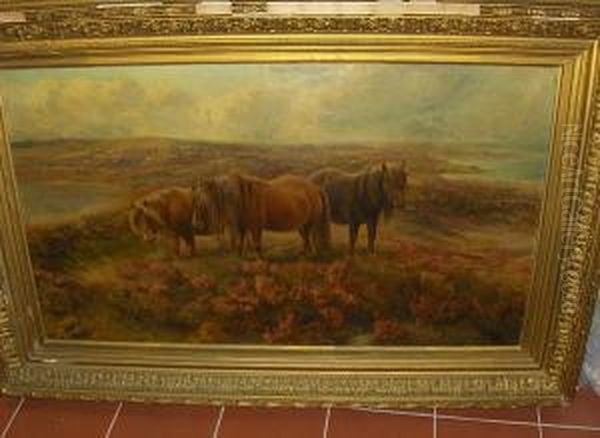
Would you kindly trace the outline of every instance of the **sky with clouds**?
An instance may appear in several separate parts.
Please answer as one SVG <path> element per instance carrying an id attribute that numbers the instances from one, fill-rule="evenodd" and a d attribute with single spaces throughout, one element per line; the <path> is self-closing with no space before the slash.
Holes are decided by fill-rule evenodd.
<path id="1" fill-rule="evenodd" d="M 508 148 L 526 147 L 541 151 L 547 147 L 551 130 L 558 76 L 558 69 L 545 67 L 403 64 L 316 64 L 183 65 L 11 70 L 0 71 L 0 90 L 12 141 L 66 138 L 116 138 L 156 136 L 239 143 L 280 144 L 307 144 L 402 142 L 436 142 L 458 144 L 488 143 Z"/>

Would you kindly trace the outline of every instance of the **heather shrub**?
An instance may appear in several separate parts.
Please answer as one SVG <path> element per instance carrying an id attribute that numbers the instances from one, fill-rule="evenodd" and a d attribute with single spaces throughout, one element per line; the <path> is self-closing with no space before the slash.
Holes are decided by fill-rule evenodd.
<path id="1" fill-rule="evenodd" d="M 150 323 L 170 325 L 185 328 L 194 328 L 200 323 L 207 309 L 209 300 L 215 289 L 215 284 L 210 278 L 204 275 L 192 275 L 184 272 L 171 263 L 151 260 L 142 260 L 124 264 L 120 270 L 121 276 L 117 287 L 110 294 L 110 301 L 124 314 L 139 321 Z"/>
<path id="2" fill-rule="evenodd" d="M 48 329 L 48 336 L 55 338 L 83 338 L 90 334 L 91 330 L 87 323 L 87 316 L 92 309 L 94 301 L 94 292 L 89 288 L 85 287 L 73 278 L 62 272 L 53 272 L 37 269 L 35 273 L 35 277 L 40 305 L 45 322 Z"/>

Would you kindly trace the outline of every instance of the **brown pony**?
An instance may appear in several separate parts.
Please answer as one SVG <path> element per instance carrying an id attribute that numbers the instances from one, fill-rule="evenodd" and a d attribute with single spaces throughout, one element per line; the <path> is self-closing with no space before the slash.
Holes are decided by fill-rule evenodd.
<path id="1" fill-rule="evenodd" d="M 264 230 L 281 232 L 285 231 L 298 230 L 302 238 L 304 252 L 322 252 L 330 247 L 329 208 L 327 198 L 318 186 L 299 176 L 287 175 L 268 180 L 240 174 L 236 174 L 224 177 L 200 180 L 194 191 L 194 213 L 192 221 L 195 229 L 201 232 L 216 232 L 228 228 L 232 244 L 239 254 L 243 254 L 246 237 L 250 236 L 257 252 L 262 254 L 262 234 Z"/>
<path id="2" fill-rule="evenodd" d="M 192 228 L 193 200 L 191 188 L 172 187 L 155 191 L 135 201 L 132 205 L 129 215 L 129 223 L 131 231 L 143 240 L 149 242 L 153 242 L 163 235 L 174 237 L 176 242 L 177 251 L 178 255 L 184 255 L 186 246 L 190 255 L 194 255 L 195 251 L 194 232 Z"/>
<path id="3" fill-rule="evenodd" d="M 404 206 L 407 177 L 405 162 L 404 161 L 399 165 L 389 165 L 385 163 L 367 169 L 358 173 L 348 173 L 335 169 L 323 169 L 311 175 L 309 179 L 320 186 L 326 193 L 329 199 L 332 222 L 340 224 L 349 224 L 350 253 L 353 254 L 359 230 L 361 224 L 366 224 L 368 231 L 368 250 L 372 255 L 375 251 L 375 242 L 379 218 L 382 212 L 385 216 L 390 216 L 394 208 Z"/>

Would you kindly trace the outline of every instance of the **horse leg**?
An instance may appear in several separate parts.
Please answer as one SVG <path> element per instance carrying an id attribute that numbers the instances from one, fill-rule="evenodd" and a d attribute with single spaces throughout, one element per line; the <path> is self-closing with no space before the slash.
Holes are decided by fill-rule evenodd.
<path id="1" fill-rule="evenodd" d="M 355 246 L 360 226 L 360 223 L 354 223 L 350 222 L 349 227 L 350 255 L 353 256 L 355 251 Z"/>
<path id="2" fill-rule="evenodd" d="M 237 251 L 238 249 L 237 240 L 237 236 L 235 231 L 234 230 L 230 230 L 228 231 L 229 239 L 229 249 L 232 251 Z"/>
<path id="3" fill-rule="evenodd" d="M 318 236 L 316 236 L 315 225 L 313 224 L 307 226 L 307 248 L 309 253 L 312 253 L 317 254 L 318 252 Z"/>
<path id="4" fill-rule="evenodd" d="M 193 233 L 194 232 L 191 233 L 184 236 L 184 239 L 189 249 L 189 251 L 190 257 L 194 257 L 196 254 L 195 241 L 195 237 Z"/>
<path id="5" fill-rule="evenodd" d="M 216 237 L 220 250 L 223 251 L 235 250 L 235 246 L 233 245 L 232 234 L 223 229 L 219 229 L 216 234 Z M 227 240 L 229 237 L 229 241 Z"/>
<path id="6" fill-rule="evenodd" d="M 237 247 L 238 254 L 241 258 L 244 254 L 245 245 L 244 245 L 246 234 L 246 230 L 242 229 L 240 229 L 233 238 L 234 238 L 235 242 L 235 244 Z"/>
<path id="7" fill-rule="evenodd" d="M 377 232 L 378 220 L 377 216 L 373 218 L 371 218 L 367 221 L 368 235 L 368 251 L 372 256 L 375 252 L 375 243 Z"/>
<path id="8" fill-rule="evenodd" d="M 187 244 L 185 236 L 181 235 L 176 235 L 176 236 L 173 241 L 172 239 L 173 244 L 174 254 L 176 257 L 181 258 L 185 257 L 186 254 Z"/>
<path id="9" fill-rule="evenodd" d="M 183 238 L 181 236 L 177 235 L 176 235 L 174 239 L 170 239 L 170 245 L 172 249 L 172 254 L 176 257 L 181 257 L 183 253 L 182 248 L 182 242 Z"/>
<path id="10" fill-rule="evenodd" d="M 251 234 L 255 249 L 260 259 L 261 257 L 262 259 L 262 229 L 257 227 L 257 228 L 252 230 Z"/>
<path id="11" fill-rule="evenodd" d="M 303 255 L 307 255 L 309 254 L 311 250 L 310 235 L 310 228 L 305 225 L 301 227 L 300 226 L 299 232 L 302 238 L 303 244 Z"/>
<path id="12" fill-rule="evenodd" d="M 249 252 L 252 248 L 251 247 L 252 244 L 251 239 L 248 233 L 249 232 L 244 231 L 244 233 L 239 235 L 239 245 L 241 246 L 241 250 L 244 254 L 248 249 Z"/>

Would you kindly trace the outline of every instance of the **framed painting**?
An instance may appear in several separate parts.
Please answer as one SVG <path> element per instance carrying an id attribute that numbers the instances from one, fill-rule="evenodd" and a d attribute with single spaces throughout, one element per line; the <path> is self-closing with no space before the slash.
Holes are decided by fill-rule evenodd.
<path id="1" fill-rule="evenodd" d="M 68 5 L 49 2 L 3 5 L 0 12 L 1 179 L 0 204 L 1 249 L 0 330 L 5 393 L 60 397 L 266 404 L 416 406 L 513 405 L 560 402 L 573 395 L 598 279 L 600 120 L 598 108 L 600 9 L 592 5 L 439 5 L 437 11 L 369 4 L 320 11 L 315 3 L 295 14 L 267 2 L 229 4 L 225 11 L 200 4 L 98 4 L 84 1 Z"/>

